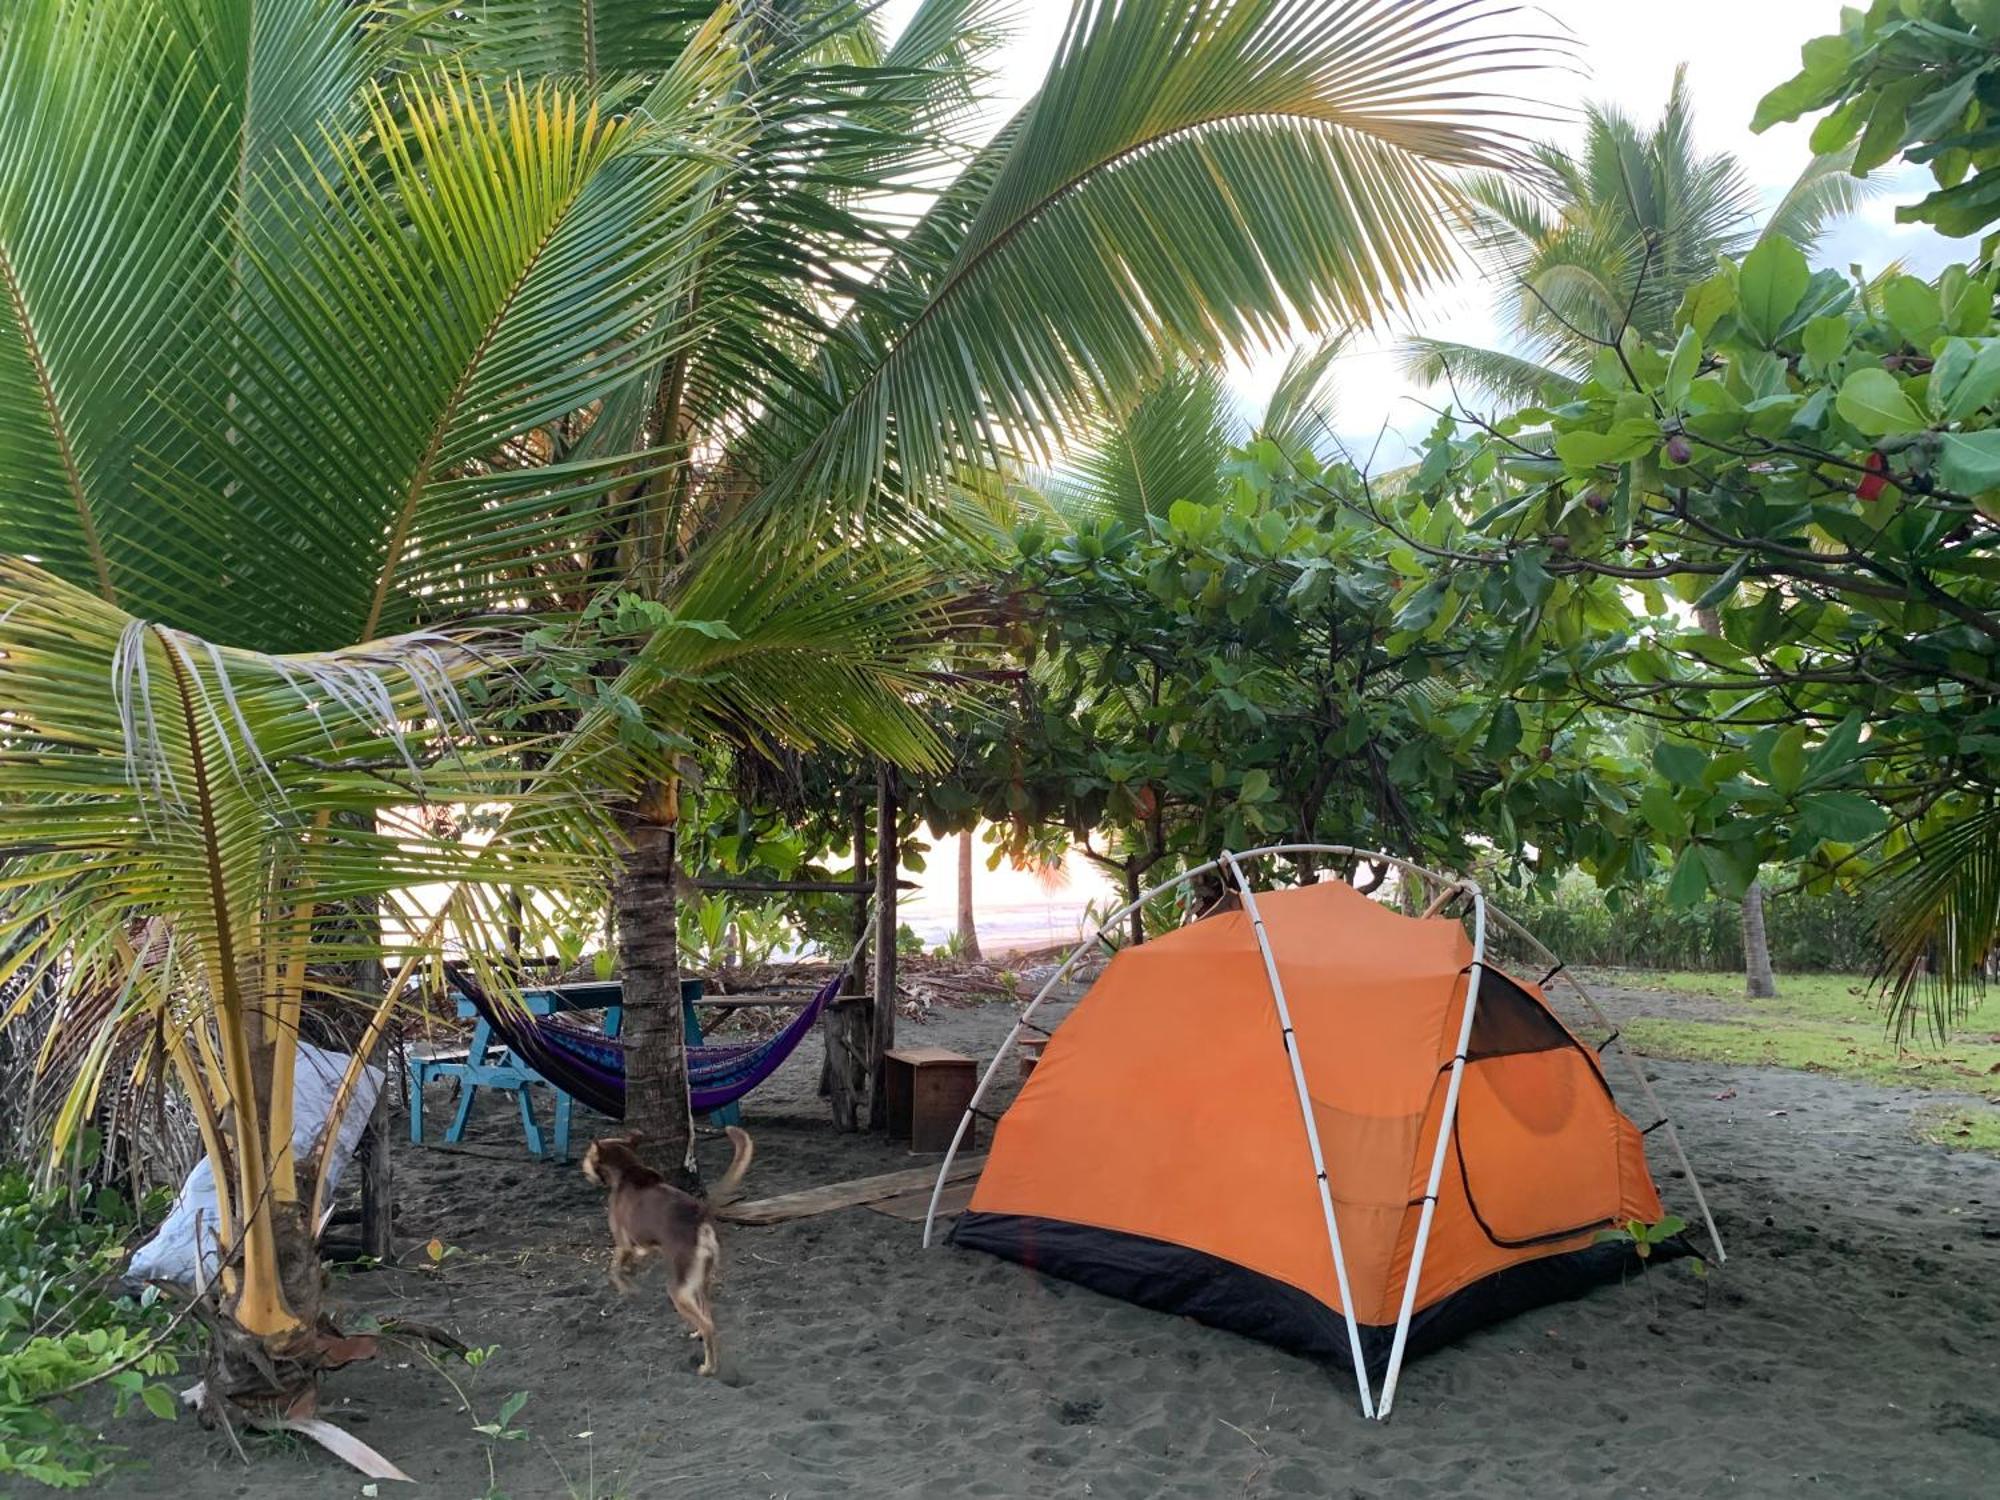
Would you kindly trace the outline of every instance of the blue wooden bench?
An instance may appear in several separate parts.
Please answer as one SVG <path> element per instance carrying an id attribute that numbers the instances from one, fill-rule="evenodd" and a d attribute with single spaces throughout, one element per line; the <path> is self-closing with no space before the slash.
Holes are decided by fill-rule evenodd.
<path id="1" fill-rule="evenodd" d="M 467 999 L 457 1001 L 458 1017 L 475 1022 L 467 1048 L 407 1057 L 410 1141 L 424 1144 L 424 1086 L 434 1081 L 456 1081 L 460 1089 L 456 1113 L 443 1138 L 448 1145 L 461 1142 L 480 1089 L 494 1089 L 513 1094 L 529 1152 L 543 1158 L 548 1150 L 533 1102 L 532 1089 L 546 1088 L 554 1095 L 552 1128 L 555 1163 L 567 1162 L 574 1099 L 493 1038 L 490 1024 Z M 592 986 L 524 991 L 523 997 L 531 1013 L 544 1017 L 565 1010 L 603 1008 L 605 1035 L 620 1035 L 623 1005 L 602 1003 L 603 992 L 616 987 Z M 684 1039 L 691 1048 L 705 1042 L 696 1006 L 705 998 L 702 980 L 682 979 L 681 988 Z M 708 1117 L 712 1125 L 740 1124 L 740 1105 L 732 1104 Z"/>

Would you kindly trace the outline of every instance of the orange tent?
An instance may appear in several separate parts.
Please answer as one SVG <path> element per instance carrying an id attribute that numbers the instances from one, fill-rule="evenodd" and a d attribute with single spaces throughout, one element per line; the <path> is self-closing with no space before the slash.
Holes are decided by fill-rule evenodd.
<path id="1" fill-rule="evenodd" d="M 1340 882 L 1258 893 L 1243 885 L 1244 905 L 1120 952 L 1051 1038 L 1016 1101 L 999 1122 L 984 1170 L 953 1239 L 1113 1295 L 1340 1361 L 1355 1370 L 1365 1412 L 1377 1380 L 1386 1417 L 1401 1360 L 1484 1322 L 1576 1292 L 1630 1267 L 1630 1245 L 1596 1240 L 1601 1230 L 1664 1218 L 1639 1130 L 1615 1104 L 1598 1057 L 1551 1012 L 1540 990 L 1482 961 L 1486 909 L 1475 887 L 1457 886 L 1478 908 L 1473 936 L 1457 918 L 1405 915 Z"/>

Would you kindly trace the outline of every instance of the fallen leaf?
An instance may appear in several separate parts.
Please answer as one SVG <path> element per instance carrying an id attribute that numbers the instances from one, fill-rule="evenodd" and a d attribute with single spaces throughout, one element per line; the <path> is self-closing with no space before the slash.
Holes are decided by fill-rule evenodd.
<path id="1" fill-rule="evenodd" d="M 1732 1087 L 1712 1096 L 1715 1100 L 1724 1101 L 1737 1097 L 1737 1091 Z"/>
<path id="2" fill-rule="evenodd" d="M 1789 1111 L 1786 1109 L 1774 1109 L 1766 1112 L 1768 1117 L 1778 1117 L 1788 1115 Z"/>

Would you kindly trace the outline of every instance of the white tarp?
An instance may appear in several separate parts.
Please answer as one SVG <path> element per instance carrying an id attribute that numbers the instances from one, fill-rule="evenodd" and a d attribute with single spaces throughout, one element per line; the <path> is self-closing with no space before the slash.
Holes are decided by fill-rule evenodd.
<path id="1" fill-rule="evenodd" d="M 129 1278 L 201 1286 L 214 1274 L 218 1257 L 216 1196 L 211 1162 L 204 1156 L 190 1172 L 173 1207 L 156 1234 L 133 1253 L 126 1273 Z M 303 1166 L 320 1137 L 351 1056 L 299 1042 L 296 1051 L 293 1151 Z M 357 1147 L 385 1077 L 381 1068 L 364 1066 L 326 1167 L 328 1182 L 324 1201 L 330 1204 L 341 1173 Z"/>

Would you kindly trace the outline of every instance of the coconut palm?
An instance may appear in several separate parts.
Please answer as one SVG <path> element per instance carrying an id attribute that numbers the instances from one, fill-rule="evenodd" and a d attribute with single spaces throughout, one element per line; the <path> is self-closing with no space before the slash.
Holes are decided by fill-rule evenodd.
<path id="1" fill-rule="evenodd" d="M 1420 338 L 1407 345 L 1407 366 L 1416 377 L 1520 405 L 1562 396 L 1576 386 L 1595 351 L 1631 325 L 1644 338 L 1671 341 L 1673 318 L 1688 287 L 1712 274 L 1719 256 L 1739 257 L 1764 236 L 1783 237 L 1810 251 L 1831 224 L 1852 211 L 1872 187 L 1848 173 L 1851 150 L 1815 156 L 1768 213 L 1738 158 L 1726 151 L 1703 155 L 1695 146 L 1692 102 L 1683 68 L 1677 69 L 1665 110 L 1648 131 L 1608 104 L 1588 107 L 1581 147 L 1572 153 L 1549 143 L 1536 147 L 1532 174 L 1472 174 L 1464 185 L 1478 221 L 1471 240 L 1483 271 L 1506 290 L 1507 349 L 1490 349 L 1442 339 Z"/>
<path id="2" fill-rule="evenodd" d="M 984 47 L 1001 32 L 992 0 L 927 0 L 891 44 L 864 8 L 794 1 L 746 16 L 744 45 L 758 55 L 754 126 L 710 186 L 718 210 L 682 303 L 687 342 L 631 385 L 614 414 L 667 453 L 629 524 L 606 530 L 606 542 L 660 598 L 673 598 L 677 571 L 717 526 L 771 526 L 814 537 L 826 527 L 909 539 L 971 474 L 1049 455 L 1064 433 L 1132 402 L 1177 360 L 1215 361 L 1295 329 L 1328 333 L 1374 316 L 1450 272 L 1460 170 L 1504 171 L 1516 159 L 1507 104 L 1467 93 L 1469 79 L 1539 63 L 1540 43 L 1499 32 L 1511 7 L 1383 0 L 1175 0 L 1141 7 L 1078 3 L 1040 90 L 988 140 L 977 107 Z M 632 849 L 617 927 L 634 1023 L 633 1073 L 648 1080 L 630 1115 L 668 1170 L 687 1170 L 690 1149 L 673 994 L 673 788 L 636 787 L 624 810 Z M 605 8 L 527 3 L 455 11 L 426 32 L 431 45 L 468 68 L 546 67 L 619 97 L 647 87 L 677 23 L 662 18 L 647 36 L 606 27 Z"/>
<path id="3" fill-rule="evenodd" d="M 1168 363 L 1370 317 L 1449 271 L 1455 171 L 1505 168 L 1514 150 L 1472 77 L 1535 61 L 1485 0 L 1196 0 L 1077 8 L 1037 99 L 984 144 L 972 129 L 987 11 L 977 0 L 929 0 L 892 45 L 846 0 L 660 8 L 516 4 L 355 7 L 343 0 L 25 0 L 0 19 L 0 652 L 8 678 L 0 773 L 9 971 L 51 975 L 71 1001 L 111 993 L 116 1024 L 162 1024 L 230 1203 L 213 1397 L 293 1400 L 321 1359 L 313 1249 L 323 1177 L 291 1151 L 291 1063 L 301 1008 L 338 962 L 385 954 L 407 975 L 452 936 L 474 948 L 623 862 L 620 931 L 636 1031 L 634 1114 L 685 1157 L 674 982 L 674 757 L 706 736 L 829 746 L 918 764 L 934 750 L 912 702 L 941 612 L 924 569 L 870 543 L 920 531 L 961 479 L 1134 395 Z M 475 848 L 394 823 L 399 807 L 501 802 L 500 832 Z M 394 991 L 367 999 L 358 1060 L 385 1023 Z M 442 910 L 410 905 L 416 885 L 448 890 Z M 380 932 L 350 915 L 384 906 Z"/>

